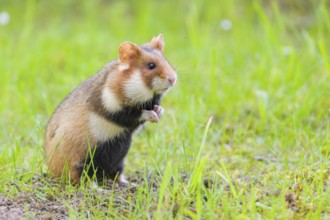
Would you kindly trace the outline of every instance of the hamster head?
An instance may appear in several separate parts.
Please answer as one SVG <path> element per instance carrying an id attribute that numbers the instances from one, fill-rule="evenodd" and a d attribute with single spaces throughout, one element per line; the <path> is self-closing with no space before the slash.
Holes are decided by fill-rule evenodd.
<path id="1" fill-rule="evenodd" d="M 130 42 L 123 42 L 119 48 L 119 61 L 120 63 L 118 69 L 128 76 L 126 86 L 126 95 L 130 98 L 136 98 L 135 96 L 145 96 L 146 100 L 148 96 L 156 94 L 163 94 L 168 91 L 176 83 L 177 77 L 175 70 L 163 55 L 164 48 L 165 46 L 163 37 L 161 34 L 158 36 L 153 38 L 150 42 L 140 46 Z"/>

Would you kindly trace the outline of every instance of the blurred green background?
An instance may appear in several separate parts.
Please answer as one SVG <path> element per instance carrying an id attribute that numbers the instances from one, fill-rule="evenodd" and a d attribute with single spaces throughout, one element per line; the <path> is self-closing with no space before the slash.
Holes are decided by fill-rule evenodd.
<path id="1" fill-rule="evenodd" d="M 162 32 L 166 42 L 165 55 L 177 70 L 179 79 L 177 85 L 164 99 L 165 115 L 158 125 L 148 125 L 146 131 L 136 137 L 128 157 L 126 169 L 129 177 L 137 170 L 163 170 L 167 161 L 172 161 L 177 169 L 184 173 L 192 173 L 197 164 L 196 159 L 199 151 L 206 162 L 204 176 L 210 176 L 217 181 L 222 180 L 217 173 L 224 169 L 221 163 L 225 162 L 229 175 L 243 184 L 241 177 L 252 178 L 252 185 L 245 188 L 247 194 L 254 192 L 250 187 L 259 187 L 264 196 L 260 200 L 272 207 L 272 201 L 280 195 L 263 194 L 268 189 L 278 189 L 283 194 L 299 181 L 304 189 L 298 193 L 303 204 L 318 204 L 316 209 L 301 208 L 307 217 L 319 213 L 329 213 L 329 155 L 330 151 L 329 134 L 330 85 L 329 81 L 330 25 L 329 1 L 306 0 L 278 1 L 263 0 L 189 1 L 89 1 L 1 0 L 0 13 L 5 22 L 0 23 L 0 165 L 5 187 L 6 180 L 17 178 L 14 169 L 23 167 L 32 172 L 45 171 L 43 163 L 43 131 L 48 119 L 60 101 L 78 84 L 96 72 L 107 62 L 116 57 L 119 44 L 126 40 L 141 44 Z M 262 212 L 264 216 L 273 216 L 285 203 L 283 195 L 280 204 L 275 202 L 272 210 Z M 213 120 L 204 144 L 201 148 L 206 121 L 212 116 Z M 241 213 L 241 209 L 233 210 L 225 206 L 223 217 Z M 218 198 L 228 199 L 231 195 L 222 195 Z M 307 182 L 305 176 L 310 176 L 314 181 Z M 280 181 L 285 176 L 287 181 Z"/>

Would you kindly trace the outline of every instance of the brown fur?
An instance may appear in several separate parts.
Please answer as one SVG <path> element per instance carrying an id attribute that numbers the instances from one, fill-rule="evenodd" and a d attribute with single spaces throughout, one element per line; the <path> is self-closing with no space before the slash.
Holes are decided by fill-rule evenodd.
<path id="1" fill-rule="evenodd" d="M 142 70 L 143 79 L 144 79 L 146 85 L 151 89 L 152 89 L 152 80 L 154 79 L 154 75 L 156 75 L 163 79 L 167 78 L 166 77 L 166 72 L 170 72 L 171 70 L 167 70 L 171 68 L 172 69 L 172 67 L 167 64 L 167 66 L 164 62 L 164 60 L 163 55 L 155 51 L 147 53 L 146 53 L 144 53 L 141 59 L 141 66 L 144 66 Z M 146 65 L 142 65 L 149 62 L 153 61 L 157 66 L 157 68 L 152 75 L 151 75 L 147 69 Z"/>
<path id="2" fill-rule="evenodd" d="M 88 128 L 88 117 L 91 110 L 92 106 L 88 105 L 88 98 L 87 94 L 89 93 L 87 85 L 84 84 L 67 97 L 67 101 L 60 105 L 50 120 L 45 136 L 45 148 L 48 167 L 51 172 L 56 176 L 61 176 L 64 168 L 67 164 L 70 175 L 70 178 L 74 183 L 79 182 L 80 174 L 77 169 L 77 167 L 81 166 L 80 162 L 83 161 L 87 153 L 88 145 L 92 147 L 95 145 L 95 141 Z M 76 105 L 74 113 L 70 107 L 70 106 L 72 104 Z M 97 94 L 99 91 L 92 91 Z M 68 128 L 75 128 L 73 129 L 66 129 Z"/>

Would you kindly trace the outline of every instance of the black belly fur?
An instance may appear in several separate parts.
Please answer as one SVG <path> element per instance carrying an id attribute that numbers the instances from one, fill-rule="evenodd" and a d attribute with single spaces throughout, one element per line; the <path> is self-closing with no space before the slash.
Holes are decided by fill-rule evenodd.
<path id="1" fill-rule="evenodd" d="M 101 143 L 97 144 L 96 148 L 92 149 L 87 158 L 85 162 L 85 168 L 87 172 L 88 176 L 92 177 L 95 176 L 99 180 L 103 179 L 104 177 L 108 177 L 114 179 L 117 175 L 121 173 L 123 169 L 123 161 L 130 147 L 131 143 L 132 134 L 130 131 L 119 136 Z"/>
<path id="2" fill-rule="evenodd" d="M 123 109 L 117 112 L 113 113 L 107 113 L 104 117 L 108 120 L 118 125 L 126 128 L 126 132 L 125 132 L 118 136 L 113 138 L 106 141 L 97 143 L 96 147 L 89 152 L 84 163 L 84 167 L 89 177 L 96 177 L 99 181 L 107 177 L 114 179 L 118 175 L 123 172 L 124 163 L 124 159 L 130 147 L 134 130 L 144 123 L 144 122 L 139 121 L 143 109 L 148 110 L 152 110 L 154 105 L 159 105 L 161 97 L 160 95 L 155 95 L 152 100 L 146 102 L 135 106 L 129 106 L 123 107 Z"/>

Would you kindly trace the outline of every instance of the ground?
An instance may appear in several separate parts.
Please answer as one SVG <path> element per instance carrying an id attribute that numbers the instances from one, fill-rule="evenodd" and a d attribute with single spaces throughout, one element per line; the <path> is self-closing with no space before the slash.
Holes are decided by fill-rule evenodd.
<path id="1" fill-rule="evenodd" d="M 329 63 L 330 45 L 330 6 L 328 1 L 305 0 L 277 1 L 260 0 L 188 1 L 133 1 L 84 1 L 2 0 L 0 6 L 0 219 L 22 217 L 52 219 L 102 218 L 131 219 L 330 219 L 330 213 L 330 104 Z M 136 185 L 131 187 L 115 185 L 111 181 L 99 185 L 104 191 L 92 190 L 85 184 L 74 186 L 64 179 L 55 179 L 48 171 L 44 161 L 43 138 L 45 126 L 56 106 L 80 83 L 98 71 L 107 62 L 117 57 L 119 44 L 127 40 L 140 44 L 148 41 L 159 33 L 163 34 L 165 41 L 165 55 L 178 72 L 178 83 L 164 98 L 162 103 L 165 113 L 157 124 L 148 123 L 145 129 L 136 134 L 126 160 L 125 174 Z"/>

